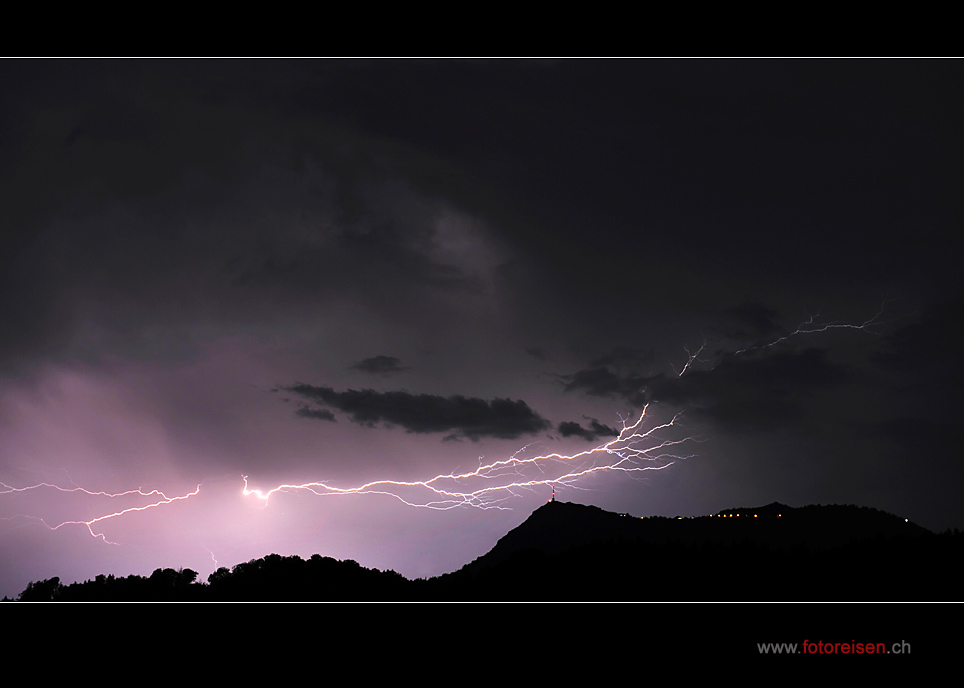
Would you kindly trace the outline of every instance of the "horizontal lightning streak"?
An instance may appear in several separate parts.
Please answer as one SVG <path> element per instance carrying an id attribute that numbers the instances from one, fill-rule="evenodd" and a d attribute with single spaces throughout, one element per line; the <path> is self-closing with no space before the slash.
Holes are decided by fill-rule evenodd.
<path id="1" fill-rule="evenodd" d="M 472 471 L 437 475 L 425 481 L 404 481 L 380 480 L 349 488 L 340 488 L 324 482 L 314 482 L 299 484 L 283 484 L 266 491 L 249 488 L 247 475 L 244 479 L 243 496 L 252 495 L 266 503 L 274 493 L 292 491 L 306 491 L 319 496 L 374 494 L 389 496 L 411 507 L 445 510 L 461 507 L 485 509 L 506 509 L 501 504 L 519 490 L 554 484 L 569 485 L 592 473 L 610 471 L 630 473 L 668 468 L 676 460 L 689 458 L 664 451 L 691 439 L 661 439 L 656 434 L 677 425 L 679 414 L 670 421 L 645 430 L 641 429 L 649 405 L 646 405 L 635 424 L 626 425 L 616 438 L 594 448 L 568 455 L 553 453 L 530 457 L 519 456 L 528 448 L 523 448 L 508 458 L 483 465 Z M 475 480 L 487 483 L 475 489 L 459 489 L 450 484 L 460 485 Z M 402 496 L 409 491 L 428 493 L 419 499 Z M 527 478 L 526 471 L 537 470 L 539 475 Z"/>
<path id="2" fill-rule="evenodd" d="M 153 490 L 146 492 L 140 489 L 132 490 L 116 493 L 89 490 L 81 487 L 65 488 L 51 483 L 41 483 L 21 488 L 15 488 L 0 481 L 0 494 L 23 493 L 45 488 L 67 493 L 75 492 L 98 497 L 117 498 L 135 495 L 146 497 L 160 496 L 161 499 L 151 504 L 130 507 L 87 520 L 72 520 L 64 521 L 56 525 L 50 525 L 41 517 L 25 515 L 20 516 L 41 524 L 50 530 L 55 531 L 67 525 L 84 525 L 93 537 L 100 539 L 107 544 L 118 545 L 118 543 L 108 540 L 105 534 L 94 532 L 93 525 L 98 523 L 122 516 L 130 513 L 148 510 L 195 496 L 200 493 L 200 483 L 193 492 L 182 495 L 170 497 L 158 490 Z"/>
<path id="3" fill-rule="evenodd" d="M 882 324 L 879 320 L 884 310 L 884 306 L 872 317 L 864 322 L 859 324 L 839 322 L 834 322 L 821 324 L 815 323 L 815 319 L 820 315 L 812 316 L 793 331 L 766 344 L 735 351 L 736 356 L 751 351 L 766 349 L 777 345 L 789 339 L 799 335 L 820 333 L 835 329 L 867 330 L 872 326 Z"/>
<path id="4" fill-rule="evenodd" d="M 696 438 L 668 439 L 658 436 L 662 431 L 678 426 L 679 413 L 668 422 L 642 429 L 649 408 L 647 404 L 633 424 L 622 421 L 623 428 L 616 438 L 595 447 L 572 454 L 551 453 L 528 457 L 524 455 L 531 445 L 521 448 L 507 459 L 481 464 L 474 471 L 444 473 L 422 481 L 377 480 L 356 487 L 344 488 L 321 482 L 283 484 L 266 491 L 248 487 L 248 476 L 243 476 L 243 496 L 254 496 L 267 504 L 271 496 L 279 492 L 306 491 L 318 496 L 381 495 L 391 497 L 411 507 L 444 510 L 465 507 L 484 509 L 507 509 L 502 504 L 520 491 L 551 485 L 565 485 L 579 490 L 578 482 L 590 474 L 616 471 L 628 474 L 668 468 L 676 461 L 692 457 L 673 453 L 675 448 Z M 90 490 L 79 486 L 66 487 L 46 482 L 19 488 L 0 482 L 0 496 L 45 489 L 111 499 L 140 497 L 157 499 L 149 504 L 129 507 L 86 520 L 68 520 L 52 525 L 39 516 L 19 515 L 10 518 L 25 518 L 54 531 L 69 525 L 84 525 L 92 537 L 114 545 L 103 532 L 95 532 L 95 525 L 135 512 L 146 511 L 199 495 L 200 485 L 192 492 L 172 497 L 158 490 L 135 489 L 116 493 Z M 820 333 L 835 329 L 868 330 L 881 323 L 882 307 L 876 315 L 862 323 L 829 322 L 818 323 L 815 315 L 789 333 L 768 343 L 736 351 L 735 355 L 770 348 L 799 335 Z M 687 361 L 677 374 L 681 377 L 692 369 L 708 345 L 705 341 L 694 353 L 686 349 Z"/>
<path id="5" fill-rule="evenodd" d="M 822 323 L 816 322 L 819 313 L 797 326 L 795 330 L 767 343 L 740 349 L 730 355 L 739 356 L 746 353 L 756 351 L 762 351 L 776 346 L 795 337 L 808 334 L 816 334 L 838 329 L 863 330 L 873 332 L 872 327 L 886 324 L 880 319 L 885 309 L 886 304 L 882 304 L 878 312 L 871 318 L 861 323 L 836 322 Z M 705 339 L 700 347 L 692 354 L 688 347 L 683 347 L 688 359 L 677 374 L 677 377 L 683 377 L 697 362 L 706 363 L 710 361 L 699 358 L 700 354 L 706 349 L 708 343 Z M 676 372 L 675 364 L 671 366 Z M 715 367 L 714 363 L 711 368 Z"/>

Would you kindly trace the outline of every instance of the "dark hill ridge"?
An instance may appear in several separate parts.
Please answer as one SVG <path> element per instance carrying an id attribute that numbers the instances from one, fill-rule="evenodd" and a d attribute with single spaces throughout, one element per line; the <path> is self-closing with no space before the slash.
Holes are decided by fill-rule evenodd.
<path id="1" fill-rule="evenodd" d="M 851 506 L 810 506 L 795 508 L 775 502 L 764 507 L 728 509 L 712 515 L 696 517 L 637 517 L 605 511 L 597 507 L 554 501 L 541 506 L 522 524 L 503 537 L 490 552 L 462 569 L 495 566 L 519 550 L 533 549 L 552 554 L 596 542 L 613 542 L 663 544 L 677 542 L 690 546 L 709 544 L 726 545 L 747 541 L 775 548 L 790 548 L 801 545 L 815 550 L 878 537 L 904 537 L 931 534 L 927 530 L 893 515 L 870 508 Z"/>
<path id="2" fill-rule="evenodd" d="M 456 590 L 475 590 L 478 597 L 492 599 L 637 600 L 866 600 L 955 599 L 960 596 L 951 571 L 962 563 L 961 534 L 939 536 L 892 514 L 857 506 L 811 506 L 795 508 L 776 503 L 756 508 L 730 509 L 702 517 L 635 517 L 571 503 L 550 502 L 537 509 L 525 522 L 502 538 L 490 552 L 441 580 Z"/>
<path id="3" fill-rule="evenodd" d="M 393 571 L 383 572 L 316 555 L 307 560 L 274 554 L 212 573 L 207 584 L 196 584 L 193 570 L 158 569 L 150 578 L 98 576 L 97 580 L 62 586 L 57 578 L 30 584 L 20 600 L 183 601 L 271 600 L 310 601 L 430 600 L 691 601 L 705 600 L 786 601 L 945 601 L 961 599 L 958 571 L 964 560 L 964 536 L 957 531 L 937 535 L 892 514 L 857 506 L 811 506 L 796 508 L 776 503 L 752 509 L 730 509 L 702 517 L 636 517 L 572 503 L 550 502 L 533 512 L 525 522 L 502 537 L 491 551 L 455 572 L 432 579 L 409 581 Z"/>

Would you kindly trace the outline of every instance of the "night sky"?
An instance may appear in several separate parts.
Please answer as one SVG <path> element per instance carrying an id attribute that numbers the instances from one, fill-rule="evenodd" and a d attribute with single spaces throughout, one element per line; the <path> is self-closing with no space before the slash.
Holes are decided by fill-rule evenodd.
<path id="1" fill-rule="evenodd" d="M 556 484 L 556 498 L 638 515 L 698 515 L 741 506 L 843 503 L 884 509 L 934 530 L 964 527 L 959 439 L 964 205 L 964 65 L 943 60 L 338 60 L 114 61 L 0 61 L 0 208 L 0 595 L 16 596 L 29 582 L 59 576 L 63 582 L 184 567 L 207 574 L 269 553 L 332 556 L 416 578 L 452 571 L 482 554 L 550 497 L 555 462 L 510 465 L 486 483 L 536 482 L 447 509 L 417 508 L 432 498 L 417 488 L 348 495 L 282 489 L 265 501 L 242 490 L 317 482 L 345 491 L 375 480 L 420 481 L 510 458 L 582 452 L 610 441 L 649 404 L 642 428 L 677 421 L 651 437 L 680 442 L 633 465 L 661 470 L 604 470 Z M 193 493 L 197 495 L 84 525 L 105 515 Z M 604 468 L 614 457 L 601 451 L 578 465 Z"/>

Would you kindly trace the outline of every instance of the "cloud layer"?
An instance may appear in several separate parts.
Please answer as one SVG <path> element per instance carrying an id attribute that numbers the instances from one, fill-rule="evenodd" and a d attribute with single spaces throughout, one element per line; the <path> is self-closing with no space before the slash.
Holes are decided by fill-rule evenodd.
<path id="1" fill-rule="evenodd" d="M 283 388 L 311 402 L 318 403 L 348 414 L 352 422 L 372 426 L 379 424 L 401 427 L 411 433 L 447 433 L 475 440 L 485 437 L 511 439 L 540 432 L 549 427 L 549 422 L 534 411 L 524 401 L 499 398 L 489 400 L 458 395 L 448 397 L 426 394 L 413 394 L 403 391 L 378 392 L 372 389 L 337 391 L 330 387 L 297 384 Z M 299 410 L 299 415 L 330 420 L 323 411 Z"/>

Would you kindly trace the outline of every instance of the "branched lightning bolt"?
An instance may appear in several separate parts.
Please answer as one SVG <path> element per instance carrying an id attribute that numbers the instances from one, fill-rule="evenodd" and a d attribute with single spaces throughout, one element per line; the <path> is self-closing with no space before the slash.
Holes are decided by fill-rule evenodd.
<path id="1" fill-rule="evenodd" d="M 670 430 L 679 426 L 680 414 L 675 415 L 670 421 L 646 427 L 648 404 L 633 423 L 621 417 L 622 429 L 616 438 L 589 449 L 571 454 L 552 453 L 528 456 L 531 445 L 522 448 L 506 459 L 486 463 L 480 458 L 478 467 L 470 471 L 440 474 L 426 480 L 413 481 L 377 480 L 354 487 L 341 487 L 322 481 L 297 484 L 283 484 L 267 490 L 249 488 L 248 476 L 243 476 L 243 496 L 253 496 L 267 504 L 274 493 L 303 491 L 319 496 L 381 495 L 393 498 L 411 507 L 438 510 L 448 510 L 463 507 L 482 509 L 507 509 L 504 503 L 522 491 L 553 485 L 582 489 L 577 483 L 593 473 L 614 472 L 637 476 L 644 471 L 661 470 L 692 456 L 677 453 L 681 444 L 699 441 L 691 436 L 676 438 Z M 110 499 L 136 496 L 155 499 L 149 504 L 128 507 L 87 520 L 68 520 L 52 525 L 41 517 L 21 515 L 12 518 L 25 518 L 54 531 L 72 524 L 86 527 L 91 536 L 109 544 L 119 544 L 110 541 L 97 525 L 133 512 L 144 511 L 187 499 L 200 493 L 200 484 L 194 491 L 172 497 L 158 490 L 145 491 L 138 489 L 115 493 L 43 483 L 17 488 L 0 481 L 0 496 L 43 489 Z M 768 349 L 797 336 L 843 329 L 871 331 L 882 323 L 883 306 L 874 316 L 862 323 L 818 322 L 819 314 L 811 317 L 793 331 L 767 343 L 738 350 L 733 355 Z M 681 377 L 691 370 L 696 362 L 707 362 L 699 357 L 709 344 L 705 340 L 694 353 L 686 347 L 687 360 L 677 375 Z M 213 561 L 218 562 L 209 550 Z"/>
<path id="2" fill-rule="evenodd" d="M 740 355 L 747 352 L 768 349 L 799 335 L 820 333 L 835 329 L 870 330 L 872 326 L 884 324 L 879 320 L 884 310 L 883 304 L 879 311 L 872 317 L 862 323 L 833 322 L 825 323 L 816 322 L 819 314 L 812 316 L 793 331 L 766 344 L 750 347 L 736 351 L 734 355 Z"/>
<path id="3" fill-rule="evenodd" d="M 678 377 L 682 377 L 689 369 L 695 361 L 700 361 L 699 356 L 707 345 L 706 339 L 695 353 L 691 353 L 687 347 L 683 347 L 689 358 L 678 374 Z"/>
<path id="4" fill-rule="evenodd" d="M 146 497 L 160 497 L 157 501 L 150 504 L 125 508 L 114 512 L 105 514 L 89 520 L 67 520 L 52 526 L 41 517 L 25 515 L 19 516 L 34 522 L 40 523 L 50 530 L 55 531 L 65 526 L 72 525 L 84 525 L 88 530 L 92 537 L 100 539 L 107 544 L 118 545 L 119 543 L 110 541 L 103 532 L 94 532 L 94 525 L 134 512 L 144 511 L 189 498 L 196 495 L 200 492 L 200 485 L 192 492 L 182 495 L 170 497 L 157 489 L 146 492 L 141 489 L 132 490 L 116 493 L 110 493 L 102 491 L 94 491 L 81 487 L 65 488 L 51 483 L 40 483 L 26 487 L 18 488 L 0 482 L 0 494 L 23 493 L 43 489 L 49 489 L 66 493 L 81 493 L 91 496 L 111 498 L 120 498 L 135 495 Z"/>
<path id="5" fill-rule="evenodd" d="M 886 324 L 881 320 L 885 307 L 884 303 L 875 315 L 861 323 L 855 323 L 838 321 L 826 322 L 818 322 L 819 314 L 811 316 L 793 331 L 766 343 L 740 349 L 729 355 L 737 356 L 756 351 L 762 351 L 769 349 L 798 336 L 809 334 L 816 334 L 838 329 L 862 330 L 872 332 L 875 326 L 880 326 Z M 700 354 L 706 349 L 709 343 L 705 340 L 695 352 L 690 352 L 689 347 L 683 347 L 687 355 L 687 359 L 681 370 L 676 374 L 681 377 L 690 370 L 695 363 L 699 362 L 706 363 L 706 359 L 699 358 Z M 676 372 L 675 366 L 671 367 Z"/>
<path id="6" fill-rule="evenodd" d="M 380 480 L 349 488 L 338 487 L 325 482 L 280 485 L 266 491 L 249 488 L 247 476 L 243 476 L 243 496 L 252 495 L 266 502 L 277 492 L 306 491 L 319 496 L 374 494 L 392 497 L 411 507 L 445 510 L 461 507 L 485 509 L 506 509 L 503 503 L 521 491 L 549 485 L 564 485 L 572 487 L 580 479 L 597 472 L 617 471 L 630 474 L 667 468 L 676 461 L 691 457 L 673 453 L 676 447 L 693 439 L 688 437 L 677 439 L 663 437 L 664 432 L 679 424 L 679 413 L 670 421 L 644 429 L 648 404 L 634 424 L 623 423 L 623 429 L 616 438 L 591 449 L 567 455 L 554 453 L 526 457 L 527 446 L 506 459 L 484 464 L 469 472 L 441 474 L 424 481 L 402 481 Z"/>

